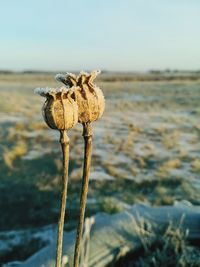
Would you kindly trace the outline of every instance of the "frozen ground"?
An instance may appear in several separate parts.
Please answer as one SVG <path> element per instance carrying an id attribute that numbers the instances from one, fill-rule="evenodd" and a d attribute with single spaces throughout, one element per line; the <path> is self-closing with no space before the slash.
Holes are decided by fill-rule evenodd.
<path id="1" fill-rule="evenodd" d="M 196 81 L 150 82 L 117 82 L 99 82 L 106 96 L 106 110 L 101 120 L 94 123 L 94 137 L 91 179 L 87 212 L 87 216 L 102 211 L 113 213 L 121 210 L 124 206 L 142 202 L 154 205 L 167 205 L 184 199 L 199 205 L 200 181 L 200 82 Z M 0 244 L 1 255 L 0 262 L 6 262 L 10 259 L 15 260 L 22 260 L 39 247 L 44 246 L 48 240 L 49 227 L 44 229 L 44 235 L 35 237 L 34 230 L 47 225 L 56 225 L 59 207 L 60 179 L 62 165 L 58 133 L 47 128 L 41 116 L 41 107 L 44 99 L 33 95 L 33 89 L 38 86 L 52 86 L 56 83 L 48 77 L 38 77 L 34 75 L 30 78 L 13 79 L 13 77 L 0 80 L 0 175 L 0 209 L 2 214 L 0 220 L 1 239 Z M 70 155 L 70 177 L 67 222 L 65 226 L 66 230 L 75 228 L 78 212 L 83 152 L 83 145 L 81 124 L 74 129 L 70 131 L 71 148 Z M 31 252 L 23 248 L 23 255 L 17 256 L 19 248 L 27 245 L 32 240 L 37 240 L 28 246 L 33 248 Z M 25 242 L 22 236 L 28 233 L 28 238 Z"/>

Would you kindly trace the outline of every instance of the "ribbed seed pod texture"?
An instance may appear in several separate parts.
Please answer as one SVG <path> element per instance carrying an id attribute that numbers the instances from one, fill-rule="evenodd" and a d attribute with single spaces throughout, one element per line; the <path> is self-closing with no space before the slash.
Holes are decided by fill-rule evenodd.
<path id="1" fill-rule="evenodd" d="M 84 85 L 84 89 L 78 88 L 75 93 L 76 97 L 76 101 L 78 106 L 78 121 L 81 123 L 91 122 L 96 120 L 102 116 L 105 106 L 105 102 L 104 97 L 102 92 L 99 88 L 95 88 L 93 93 L 85 86 Z"/>
<path id="2" fill-rule="evenodd" d="M 73 127 L 78 121 L 78 108 L 76 102 L 68 95 L 70 94 L 63 93 L 59 93 L 53 94 L 53 93 L 48 95 L 45 103 L 43 107 L 43 116 L 48 126 L 53 129 L 63 130 L 67 130 Z"/>
<path id="3" fill-rule="evenodd" d="M 75 95 L 75 97 L 78 107 L 78 121 L 81 123 L 93 122 L 94 121 L 101 117 L 104 111 L 105 107 L 105 101 L 103 93 L 97 86 L 92 83 L 97 74 L 96 72 L 91 72 L 93 73 L 89 74 L 82 73 L 78 78 L 77 86 L 74 91 Z"/>

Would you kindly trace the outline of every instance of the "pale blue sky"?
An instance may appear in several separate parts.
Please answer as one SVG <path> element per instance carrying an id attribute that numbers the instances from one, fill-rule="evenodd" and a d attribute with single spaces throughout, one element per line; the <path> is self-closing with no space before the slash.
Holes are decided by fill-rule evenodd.
<path id="1" fill-rule="evenodd" d="M 152 69 L 200 69 L 200 0 L 76 0 L 0 0 L 0 69 L 25 70 L 29 69 L 52 70 L 59 70 L 102 69 L 118 71 L 140 71 Z"/>

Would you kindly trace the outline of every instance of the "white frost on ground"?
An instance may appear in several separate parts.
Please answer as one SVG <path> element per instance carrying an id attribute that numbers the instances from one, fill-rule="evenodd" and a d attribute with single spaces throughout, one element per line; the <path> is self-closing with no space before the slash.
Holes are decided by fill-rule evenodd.
<path id="1" fill-rule="evenodd" d="M 2 113 L 0 113 L 0 123 L 12 123 L 19 122 L 23 122 L 27 120 L 28 119 L 22 116 L 13 115 Z"/>
<path id="2" fill-rule="evenodd" d="M 104 172 L 96 171 L 92 172 L 91 172 L 90 176 L 90 180 L 114 180 L 115 178 L 111 176 Z"/>
<path id="3" fill-rule="evenodd" d="M 13 247 L 22 244 L 24 244 L 24 240 L 39 239 L 48 243 L 52 241 L 54 238 L 56 232 L 57 226 L 55 225 L 49 225 L 44 227 L 43 227 L 32 230 L 21 230 L 5 231 L 1 231 L 0 234 L 0 251 L 13 249 L 11 248 Z"/>
<path id="4" fill-rule="evenodd" d="M 51 151 L 51 149 L 43 149 L 42 151 L 40 150 L 30 150 L 26 155 L 21 158 L 24 160 L 31 160 L 35 159 L 40 158 L 46 154 L 50 153 Z"/>

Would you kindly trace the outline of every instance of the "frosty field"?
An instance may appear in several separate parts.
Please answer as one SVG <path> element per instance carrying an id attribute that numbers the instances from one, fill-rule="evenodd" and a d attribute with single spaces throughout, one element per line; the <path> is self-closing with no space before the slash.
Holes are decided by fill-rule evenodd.
<path id="1" fill-rule="evenodd" d="M 106 110 L 101 120 L 94 124 L 94 140 L 91 176 L 86 216 L 100 212 L 113 213 L 120 211 L 135 203 L 147 203 L 155 206 L 172 204 L 176 201 L 185 200 L 200 206 L 200 79 L 165 79 L 132 79 L 128 76 L 109 76 L 103 75 L 97 82 L 104 92 L 106 100 Z M 24 260 L 48 242 L 50 232 L 55 230 L 59 211 L 60 179 L 62 167 L 59 139 L 59 135 L 56 131 L 48 129 L 42 119 L 41 108 L 44 99 L 34 94 L 33 89 L 39 86 L 59 86 L 49 74 L 0 74 L 0 81 L 0 212 L 0 265 L 8 260 Z M 70 166 L 69 187 L 67 222 L 64 230 L 75 229 L 78 216 L 83 150 L 83 143 L 80 125 L 69 132 L 70 140 Z"/>

